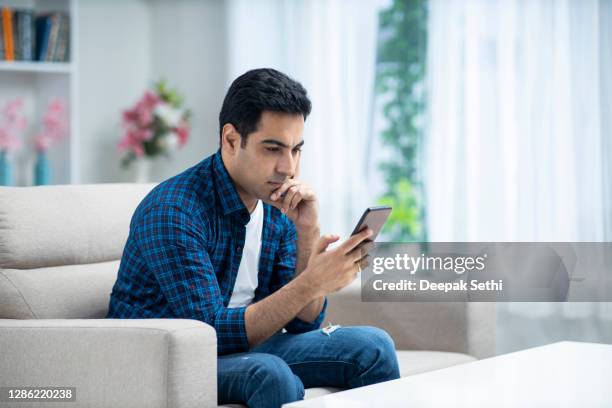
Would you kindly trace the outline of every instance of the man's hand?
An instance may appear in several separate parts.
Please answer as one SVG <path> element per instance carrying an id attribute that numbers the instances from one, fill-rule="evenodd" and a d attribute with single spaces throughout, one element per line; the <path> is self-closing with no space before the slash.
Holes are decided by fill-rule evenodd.
<path id="1" fill-rule="evenodd" d="M 318 228 L 318 205 L 316 196 L 313 190 L 308 186 L 296 179 L 289 179 L 278 188 L 272 192 L 269 203 L 279 209 L 291 219 L 298 230 Z"/>
<path id="2" fill-rule="evenodd" d="M 315 296 L 320 297 L 337 291 L 348 285 L 356 278 L 359 271 L 370 265 L 370 259 L 368 253 L 374 246 L 373 242 L 366 241 L 374 232 L 368 228 L 349 238 L 335 249 L 327 251 L 328 246 L 340 238 L 335 235 L 324 235 L 315 244 L 306 268 L 300 275 L 301 279 L 307 280 L 308 284 L 315 292 Z"/>
<path id="3" fill-rule="evenodd" d="M 294 279 L 274 293 L 258 302 L 248 306 L 245 312 L 245 323 L 249 344 L 253 346 L 264 341 L 281 328 L 309 304 L 315 301 L 321 302 L 321 298 L 328 294 L 339 290 L 353 281 L 359 270 L 369 265 L 368 251 L 373 247 L 373 243 L 364 241 L 373 234 L 371 229 L 366 229 L 353 236 L 333 250 L 326 250 L 330 243 L 337 241 L 340 237 L 327 235 L 318 239 L 313 249 L 306 269 Z"/>

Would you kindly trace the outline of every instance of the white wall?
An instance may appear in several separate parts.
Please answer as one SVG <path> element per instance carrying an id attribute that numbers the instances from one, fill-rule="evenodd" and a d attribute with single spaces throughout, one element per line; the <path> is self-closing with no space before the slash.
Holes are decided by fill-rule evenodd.
<path id="1" fill-rule="evenodd" d="M 92 183 L 117 181 L 122 179 L 116 146 L 120 135 L 120 111 L 131 104 L 138 98 L 149 82 L 151 67 L 150 13 L 148 3 L 142 0 L 118 1 L 83 0 L 79 1 L 79 84 L 81 109 L 80 126 L 80 183 Z"/>
<path id="2" fill-rule="evenodd" d="M 225 2 L 216 0 L 183 0 L 179 1 L 151 0 L 151 26 L 156 28 L 152 34 L 153 43 L 152 52 L 152 78 L 167 78 L 172 86 L 177 87 L 185 98 L 186 104 L 193 112 L 191 137 L 184 149 L 177 151 L 172 161 L 162 160 L 152 174 L 154 180 L 161 180 L 178 173 L 216 151 L 218 144 L 218 116 L 226 89 L 227 76 L 225 18 Z"/>
<path id="3" fill-rule="evenodd" d="M 216 149 L 217 139 L 217 116 L 225 90 L 225 52 L 224 37 L 225 6 L 223 2 L 212 0 L 199 1 L 187 0 L 177 2 L 166 0 L 79 0 L 79 13 L 80 39 L 79 46 L 80 60 L 79 73 L 81 112 L 80 125 L 81 183 L 132 181 L 132 172 L 120 169 L 116 146 L 121 134 L 121 111 L 131 106 L 155 80 L 164 77 L 185 96 L 186 105 L 193 110 L 191 138 L 183 150 L 177 152 L 172 161 L 160 160 L 152 172 L 152 180 L 163 180 L 196 163 Z"/>

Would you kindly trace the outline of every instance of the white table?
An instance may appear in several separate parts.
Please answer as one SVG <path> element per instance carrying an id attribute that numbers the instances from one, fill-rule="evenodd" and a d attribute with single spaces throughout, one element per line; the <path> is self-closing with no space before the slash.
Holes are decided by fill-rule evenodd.
<path id="1" fill-rule="evenodd" d="M 601 407 L 612 407 L 612 345 L 571 342 L 561 342 L 521 351 L 373 385 L 340 392 L 285 405 L 287 407 L 431 407 L 578 407 L 582 408 Z"/>

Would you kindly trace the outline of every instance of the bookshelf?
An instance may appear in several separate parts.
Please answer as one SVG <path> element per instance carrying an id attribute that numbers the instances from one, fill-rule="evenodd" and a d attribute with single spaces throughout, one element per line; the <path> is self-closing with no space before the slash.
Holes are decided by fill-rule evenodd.
<path id="1" fill-rule="evenodd" d="M 4 106 L 7 101 L 18 97 L 24 100 L 24 113 L 28 120 L 28 125 L 22 136 L 22 144 L 20 149 L 12 153 L 10 159 L 13 170 L 13 184 L 17 186 L 28 186 L 33 184 L 36 153 L 32 143 L 32 138 L 35 132 L 39 131 L 40 120 L 46 109 L 48 102 L 56 96 L 66 101 L 69 111 L 69 130 L 65 138 L 50 148 L 48 154 L 53 174 L 51 184 L 70 184 L 79 182 L 78 143 L 79 94 L 78 89 L 78 23 L 77 19 L 78 7 L 77 0 L 0 0 L 0 7 L 7 7 L 15 9 L 31 9 L 37 14 L 59 11 L 69 15 L 69 53 L 67 62 L 13 61 L 0 61 L 0 106 Z"/>
<path id="2" fill-rule="evenodd" d="M 18 61 L 10 62 L 0 61 L 0 71 L 9 72 L 20 72 L 43 73 L 62 73 L 66 74 L 71 73 L 74 64 L 68 63 L 56 63 L 34 62 L 26 62 Z"/>

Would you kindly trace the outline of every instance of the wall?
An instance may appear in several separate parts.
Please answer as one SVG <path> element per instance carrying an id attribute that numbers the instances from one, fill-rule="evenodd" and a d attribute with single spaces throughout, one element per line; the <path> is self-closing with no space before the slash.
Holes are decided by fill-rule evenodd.
<path id="1" fill-rule="evenodd" d="M 193 112 L 192 122 L 193 130 L 188 145 L 177 153 L 172 161 L 163 160 L 153 172 L 154 179 L 160 180 L 177 173 L 201 160 L 216 151 L 218 143 L 218 115 L 226 89 L 227 78 L 226 67 L 225 2 L 213 0 L 204 1 L 186 0 L 175 2 L 164 0 L 152 0 L 151 5 L 151 19 L 153 30 L 152 37 L 154 46 L 152 50 L 152 78 L 167 78 L 173 86 L 177 87 L 185 97 L 186 102 Z"/>
<path id="2" fill-rule="evenodd" d="M 225 7 L 223 2 L 187 0 L 176 2 L 160 0 L 132 0 L 120 1 L 80 0 L 79 5 L 80 40 L 79 45 L 80 60 L 79 75 L 81 110 L 80 135 L 81 183 L 132 181 L 133 173 L 120 168 L 116 146 L 121 134 L 120 122 L 122 110 L 132 105 L 155 80 L 164 77 L 184 95 L 187 106 L 194 112 L 192 135 L 186 147 L 176 153 L 171 161 L 160 160 L 152 172 L 152 180 L 161 181 L 196 163 L 216 149 L 217 115 L 225 90 L 225 54 L 224 33 Z"/>

